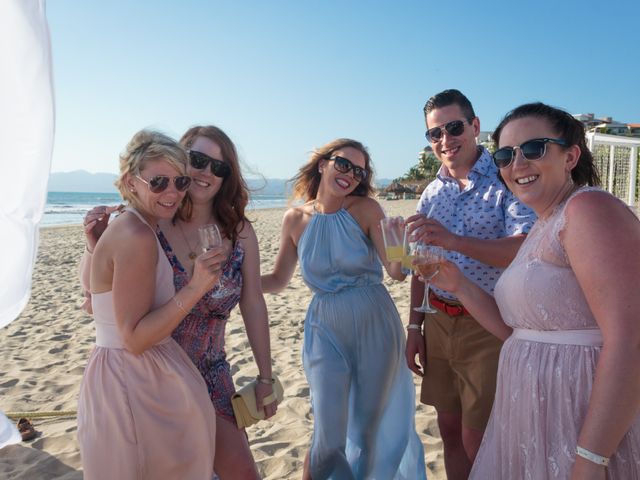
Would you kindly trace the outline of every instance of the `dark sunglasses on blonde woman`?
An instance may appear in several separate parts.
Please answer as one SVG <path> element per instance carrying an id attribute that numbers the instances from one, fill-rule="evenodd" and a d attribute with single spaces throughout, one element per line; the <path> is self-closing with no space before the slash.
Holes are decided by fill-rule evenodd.
<path id="1" fill-rule="evenodd" d="M 205 169 L 209 165 L 213 175 L 222 178 L 229 176 L 231 172 L 229 165 L 225 162 L 221 160 L 213 158 L 201 152 L 189 150 L 188 152 L 189 156 L 190 164 L 193 168 L 200 170 Z"/>
<path id="2" fill-rule="evenodd" d="M 537 160 L 543 158 L 546 152 L 547 143 L 554 143 L 559 145 L 566 146 L 566 142 L 560 139 L 548 138 L 540 138 L 527 141 L 518 146 L 500 148 L 492 154 L 494 162 L 498 168 L 506 168 L 511 164 L 515 157 L 516 153 L 516 149 L 519 149 L 523 157 L 527 160 Z"/>
<path id="3" fill-rule="evenodd" d="M 364 169 L 360 167 L 355 165 L 349 160 L 340 156 L 333 156 L 328 159 L 334 162 L 334 168 L 339 172 L 345 174 L 352 170 L 353 174 L 353 177 L 356 181 L 361 182 L 365 180 L 368 176 L 368 172 Z"/>
<path id="4" fill-rule="evenodd" d="M 146 184 L 152 193 L 160 193 L 164 191 L 168 188 L 170 180 L 172 180 L 177 191 L 182 192 L 186 191 L 189 187 L 192 181 L 191 177 L 184 175 L 172 177 L 173 178 L 163 175 L 158 175 L 146 180 L 137 174 L 135 178 L 137 178 Z"/>

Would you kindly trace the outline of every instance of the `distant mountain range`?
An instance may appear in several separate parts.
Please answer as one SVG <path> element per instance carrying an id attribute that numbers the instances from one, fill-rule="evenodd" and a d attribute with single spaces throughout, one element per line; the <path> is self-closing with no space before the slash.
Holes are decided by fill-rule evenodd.
<path id="1" fill-rule="evenodd" d="M 114 183 L 117 177 L 115 174 L 107 173 L 92 173 L 82 170 L 67 172 L 55 172 L 50 174 L 48 187 L 48 191 L 55 192 L 80 192 L 103 193 L 117 193 Z M 285 196 L 290 192 L 290 185 L 287 185 L 287 179 L 259 178 L 251 178 L 246 180 L 249 187 L 255 194 Z M 376 179 L 376 185 L 383 187 L 391 183 L 391 180 L 385 179 Z"/>

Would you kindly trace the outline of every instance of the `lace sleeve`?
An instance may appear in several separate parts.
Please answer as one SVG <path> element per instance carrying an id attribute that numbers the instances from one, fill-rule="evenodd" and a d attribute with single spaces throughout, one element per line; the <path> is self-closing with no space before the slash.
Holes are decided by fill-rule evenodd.
<path id="1" fill-rule="evenodd" d="M 570 266 L 570 262 L 565 249 L 563 241 L 564 234 L 568 221 L 566 214 L 566 208 L 573 198 L 581 194 L 588 192 L 599 192 L 609 195 L 607 192 L 598 187 L 582 187 L 571 194 L 567 200 L 560 206 L 560 210 L 553 229 L 551 237 L 550 247 L 552 251 L 563 264 Z"/>

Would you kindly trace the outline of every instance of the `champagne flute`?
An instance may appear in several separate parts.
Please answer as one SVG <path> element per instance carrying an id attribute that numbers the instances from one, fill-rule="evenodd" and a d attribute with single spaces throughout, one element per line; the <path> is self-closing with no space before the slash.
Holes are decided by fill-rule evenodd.
<path id="1" fill-rule="evenodd" d="M 208 251 L 215 247 L 222 246 L 222 238 L 219 229 L 216 224 L 204 224 L 198 228 L 201 245 L 204 252 Z M 216 294 L 221 290 L 221 277 L 217 283 Z"/>
<path id="2" fill-rule="evenodd" d="M 441 246 L 430 245 L 418 242 L 414 246 L 413 250 L 414 258 L 414 267 L 423 278 L 425 283 L 424 295 L 422 305 L 413 309 L 416 311 L 426 313 L 435 313 L 438 311 L 432 307 L 429 302 L 429 296 L 430 280 L 439 272 L 440 264 L 444 259 L 444 250 Z"/>

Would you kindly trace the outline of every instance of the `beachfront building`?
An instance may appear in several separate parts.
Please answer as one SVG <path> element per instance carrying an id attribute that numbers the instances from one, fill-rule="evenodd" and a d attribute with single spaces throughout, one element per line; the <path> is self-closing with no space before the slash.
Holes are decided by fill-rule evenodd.
<path id="1" fill-rule="evenodd" d="M 601 133 L 611 135 L 629 136 L 640 137 L 640 124 L 634 123 L 625 123 L 614 120 L 610 117 L 606 117 L 596 118 L 593 113 L 589 113 L 585 114 L 574 114 L 574 119 L 575 118 L 583 123 L 587 132 Z"/>

